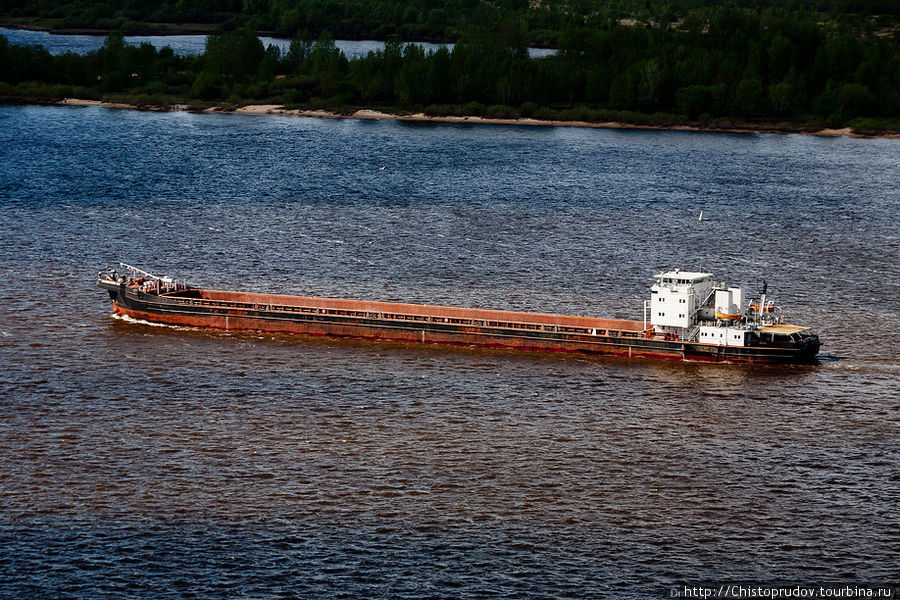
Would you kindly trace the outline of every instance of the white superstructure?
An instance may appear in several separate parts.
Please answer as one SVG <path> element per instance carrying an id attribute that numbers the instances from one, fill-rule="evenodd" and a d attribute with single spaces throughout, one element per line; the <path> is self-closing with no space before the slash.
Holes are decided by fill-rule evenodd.
<path id="1" fill-rule="evenodd" d="M 684 272 L 676 270 L 658 275 L 656 284 L 651 289 L 650 313 L 651 313 L 650 323 L 661 331 L 672 333 L 681 333 L 684 329 L 689 328 L 696 319 L 696 314 L 703 303 L 707 300 L 712 287 L 711 274 L 695 272 Z"/>
<path id="2" fill-rule="evenodd" d="M 710 273 L 675 270 L 658 274 L 651 290 L 651 299 L 645 303 L 645 320 L 655 334 L 661 333 L 675 339 L 727 346 L 745 346 L 755 339 L 757 330 L 761 327 L 771 325 L 780 321 L 772 304 L 766 304 L 764 291 L 758 304 L 747 300 L 744 287 L 726 287 L 724 283 L 714 283 Z"/>

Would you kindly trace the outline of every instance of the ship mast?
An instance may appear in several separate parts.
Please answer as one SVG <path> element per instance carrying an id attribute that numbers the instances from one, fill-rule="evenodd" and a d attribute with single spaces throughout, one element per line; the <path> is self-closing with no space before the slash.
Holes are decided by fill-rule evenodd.
<path id="1" fill-rule="evenodd" d="M 154 280 L 171 287 L 174 286 L 174 289 L 179 289 L 179 285 L 176 280 L 168 276 L 158 276 L 144 270 L 120 261 L 118 264 L 123 268 L 127 269 L 131 273 L 133 277 L 142 277 Z M 180 287 L 184 288 L 188 286 L 182 283 Z"/>
<path id="2" fill-rule="evenodd" d="M 170 278 L 157 276 L 153 274 L 123 262 L 119 262 L 120 266 L 127 269 L 136 275 L 140 275 L 149 278 L 157 280 L 164 280 Z"/>

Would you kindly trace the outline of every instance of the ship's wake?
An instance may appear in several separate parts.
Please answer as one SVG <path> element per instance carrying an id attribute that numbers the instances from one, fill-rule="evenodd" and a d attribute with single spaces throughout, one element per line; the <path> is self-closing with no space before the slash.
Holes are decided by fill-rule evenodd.
<path id="1" fill-rule="evenodd" d="M 137 319 L 127 315 L 121 315 L 113 313 L 111 314 L 111 318 L 131 324 L 137 324 L 147 326 L 157 327 L 178 330 L 189 331 L 194 328 L 183 326 L 152 322 L 141 319 Z"/>

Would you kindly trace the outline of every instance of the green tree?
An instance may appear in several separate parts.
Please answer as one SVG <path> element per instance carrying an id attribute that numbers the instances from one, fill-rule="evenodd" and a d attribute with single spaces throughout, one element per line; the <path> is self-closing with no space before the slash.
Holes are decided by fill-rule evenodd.
<path id="1" fill-rule="evenodd" d="M 638 103 L 643 110 L 655 110 L 659 107 L 663 83 L 664 83 L 664 73 L 659 59 L 653 58 L 642 62 L 639 68 L 639 74 L 637 94 Z"/>
<path id="2" fill-rule="evenodd" d="M 220 80 L 217 76 L 207 71 L 202 71 L 197 75 L 190 88 L 190 94 L 193 98 L 208 99 L 216 99 L 223 97 L 223 92 Z"/>
<path id="3" fill-rule="evenodd" d="M 230 31 L 214 33 L 207 38 L 206 48 L 202 58 L 204 65 L 203 70 L 214 75 L 221 76 L 226 83 L 239 82 L 256 75 L 260 65 L 265 55 L 265 50 L 262 43 L 254 31 L 243 28 Z"/>
<path id="4" fill-rule="evenodd" d="M 313 42 L 310 37 L 308 31 L 304 30 L 291 40 L 288 51 L 284 58 L 290 72 L 299 72 L 301 64 L 310 57 L 312 50 Z"/>
<path id="5" fill-rule="evenodd" d="M 763 87 L 760 81 L 756 79 L 744 79 L 736 85 L 733 95 L 733 104 L 735 113 L 746 118 L 751 116 L 761 109 L 764 92 Z"/>
<path id="6" fill-rule="evenodd" d="M 784 116 L 790 113 L 791 109 L 793 94 L 790 84 L 783 82 L 768 87 L 768 96 L 769 104 L 773 113 L 780 116 Z"/>
<path id="7" fill-rule="evenodd" d="M 678 113 L 686 115 L 692 120 L 696 120 L 701 114 L 720 114 L 722 98 L 724 94 L 724 86 L 693 85 L 680 88 L 676 93 L 676 99 L 675 108 Z"/>
<path id="8" fill-rule="evenodd" d="M 845 83 L 840 86 L 838 90 L 838 112 L 842 115 L 849 117 L 867 114 L 871 114 L 873 97 L 867 85 L 856 83 Z"/>

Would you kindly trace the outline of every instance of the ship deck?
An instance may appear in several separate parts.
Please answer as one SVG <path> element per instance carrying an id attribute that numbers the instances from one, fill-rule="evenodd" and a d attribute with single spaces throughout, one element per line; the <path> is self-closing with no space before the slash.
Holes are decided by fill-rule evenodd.
<path id="1" fill-rule="evenodd" d="M 357 318 L 372 317 L 395 320 L 446 323 L 466 325 L 536 329 L 551 328 L 555 331 L 575 333 L 593 333 L 599 330 L 638 333 L 644 331 L 644 323 L 640 321 L 500 310 L 439 306 L 389 302 L 279 295 L 199 289 L 194 289 L 166 294 L 162 296 L 203 305 L 246 309 L 251 308 L 291 312 L 307 312 Z"/>
<path id="2" fill-rule="evenodd" d="M 789 335 L 805 331 L 810 331 L 809 327 L 800 326 L 784 323 L 781 323 L 759 328 L 759 332 L 763 333 L 779 335 Z"/>

